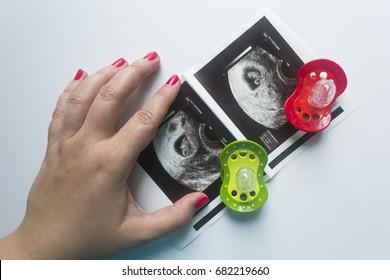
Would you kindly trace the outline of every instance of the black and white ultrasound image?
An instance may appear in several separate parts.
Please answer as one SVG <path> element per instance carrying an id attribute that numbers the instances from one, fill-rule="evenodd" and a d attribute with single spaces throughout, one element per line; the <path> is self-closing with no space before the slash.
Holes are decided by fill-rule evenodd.
<path id="1" fill-rule="evenodd" d="M 266 18 L 262 18 L 226 48 L 195 74 L 196 78 L 221 107 L 244 135 L 247 138 L 257 142 L 261 145 L 270 153 L 288 138 L 297 131 L 287 121 L 284 111 L 284 103 L 294 90 L 297 82 L 297 74 L 303 62 Z"/>
<path id="2" fill-rule="evenodd" d="M 219 177 L 219 154 L 224 146 L 208 131 L 209 129 L 206 124 L 187 112 L 180 110 L 168 119 L 159 129 L 153 141 L 153 146 L 158 159 L 165 170 L 177 181 L 188 188 L 197 191 L 202 191 L 205 189 Z"/>
<path id="3" fill-rule="evenodd" d="M 276 130 L 286 123 L 287 119 L 284 112 L 284 104 L 286 100 L 291 94 L 295 87 L 296 83 L 296 79 L 287 77 L 282 70 L 282 61 L 260 47 L 257 46 L 252 49 L 241 59 L 227 71 L 228 80 L 233 97 L 242 110 L 253 120 L 262 125 L 268 128 Z"/>
<path id="4" fill-rule="evenodd" d="M 183 83 L 180 93 L 172 106 L 166 118 L 159 128 L 152 142 L 141 154 L 138 161 L 143 168 L 169 198 L 173 202 L 189 192 L 196 191 L 203 191 L 212 199 L 218 195 L 221 182 L 220 179 L 220 171 L 219 154 L 226 144 L 234 140 L 234 138 L 188 85 L 187 83 Z"/>

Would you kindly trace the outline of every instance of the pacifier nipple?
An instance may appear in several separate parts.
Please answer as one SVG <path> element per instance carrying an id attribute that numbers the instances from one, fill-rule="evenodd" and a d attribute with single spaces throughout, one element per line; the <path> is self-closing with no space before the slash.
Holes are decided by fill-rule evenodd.
<path id="1" fill-rule="evenodd" d="M 324 108 L 328 106 L 333 100 L 335 96 L 336 92 L 336 87 L 333 81 L 325 79 L 320 80 L 314 84 L 312 91 L 309 97 L 309 103 L 313 106 L 317 108 Z"/>
<path id="2" fill-rule="evenodd" d="M 253 191 L 256 185 L 256 175 L 254 171 L 250 168 L 246 167 L 243 167 L 237 171 L 236 180 L 237 187 L 241 192 L 246 193 Z"/>

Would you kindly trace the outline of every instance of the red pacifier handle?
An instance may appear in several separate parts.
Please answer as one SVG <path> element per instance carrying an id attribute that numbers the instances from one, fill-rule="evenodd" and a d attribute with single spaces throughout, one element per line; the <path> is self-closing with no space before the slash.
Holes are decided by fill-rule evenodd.
<path id="1" fill-rule="evenodd" d="M 296 88 L 291 96 L 286 101 L 284 108 L 287 118 L 292 125 L 298 129 L 307 132 L 317 132 L 323 130 L 330 124 L 331 118 L 331 108 L 336 98 L 343 93 L 347 85 L 347 78 L 345 73 L 341 67 L 333 61 L 325 59 L 319 59 L 307 63 L 302 66 L 298 73 L 298 82 Z"/>

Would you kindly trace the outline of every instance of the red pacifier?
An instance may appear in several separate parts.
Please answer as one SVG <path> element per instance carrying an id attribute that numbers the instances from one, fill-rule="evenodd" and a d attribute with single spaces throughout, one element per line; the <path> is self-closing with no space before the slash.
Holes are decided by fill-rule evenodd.
<path id="1" fill-rule="evenodd" d="M 335 99 L 343 93 L 347 85 L 347 78 L 345 73 L 341 67 L 333 61 L 325 59 L 319 59 L 307 63 L 302 66 L 298 73 L 298 83 L 294 92 L 286 101 L 284 108 L 288 121 L 295 127 L 300 130 L 307 132 L 317 132 L 327 128 L 331 121 L 331 109 Z"/>

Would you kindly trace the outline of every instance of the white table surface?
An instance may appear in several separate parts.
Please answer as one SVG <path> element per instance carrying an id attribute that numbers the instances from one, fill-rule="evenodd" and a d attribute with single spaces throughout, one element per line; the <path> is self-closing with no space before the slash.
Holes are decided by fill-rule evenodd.
<path id="1" fill-rule="evenodd" d="M 32 182 L 39 169 L 46 147 L 47 129 L 57 97 L 79 68 L 92 72 L 122 56 L 131 61 L 153 50 L 158 51 L 162 58 L 161 70 L 149 80 L 145 96 L 149 96 L 173 73 L 181 73 L 210 53 L 213 47 L 266 5 L 285 22 L 318 56 L 332 59 L 342 65 L 349 78 L 348 90 L 360 102 L 360 107 L 335 128 L 326 133 L 309 148 L 288 165 L 268 183 L 269 201 L 260 212 L 250 215 L 227 214 L 183 250 L 177 251 L 166 238 L 123 254 L 121 258 L 140 259 L 390 259 L 390 186 L 388 173 L 390 117 L 389 66 L 390 41 L 389 36 L 390 2 L 385 0 L 361 1 L 330 0 L 326 1 L 235 1 L 231 0 L 163 1 L 140 0 L 136 1 L 78 1 L 72 0 L 62 1 L 40 0 L 30 1 L 0 0 L 0 80 L 1 84 L 0 137 L 1 170 L 0 183 L 0 236 L 4 236 L 18 226 L 24 214 L 27 195 Z"/>

